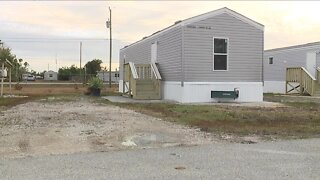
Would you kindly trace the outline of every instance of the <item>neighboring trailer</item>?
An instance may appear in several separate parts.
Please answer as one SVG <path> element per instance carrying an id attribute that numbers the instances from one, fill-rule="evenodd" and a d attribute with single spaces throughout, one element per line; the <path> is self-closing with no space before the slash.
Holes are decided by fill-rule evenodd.
<path id="1" fill-rule="evenodd" d="M 320 66 L 320 42 L 314 42 L 316 43 L 311 43 L 300 45 L 286 47 L 268 50 L 264 51 L 264 93 L 285 93 L 286 79 L 286 68 L 293 67 L 303 67 L 314 77 L 316 77 L 316 68 Z"/>
<path id="2" fill-rule="evenodd" d="M 109 72 L 107 71 L 101 71 L 97 72 L 97 77 L 98 77 L 104 82 L 109 82 Z M 113 82 L 118 83 L 119 81 L 119 71 L 112 71 L 111 74 L 111 82 Z"/>
<path id="3" fill-rule="evenodd" d="M 237 91 L 240 95 L 235 99 L 230 98 L 229 101 L 242 102 L 255 102 L 262 101 L 263 97 L 262 74 L 264 34 L 264 26 L 227 8 L 223 8 L 205 14 L 177 22 L 171 26 L 155 33 L 147 37 L 120 50 L 120 73 L 119 92 L 123 91 L 122 83 L 123 77 L 123 64 L 130 62 L 138 64 L 144 64 L 152 62 L 156 62 L 162 77 L 162 98 L 185 103 L 194 102 L 215 102 L 220 100 L 211 97 L 212 91 Z"/>
<path id="4" fill-rule="evenodd" d="M 50 71 L 44 73 L 44 80 L 47 80 L 54 81 L 58 80 L 58 73 L 50 70 Z"/>

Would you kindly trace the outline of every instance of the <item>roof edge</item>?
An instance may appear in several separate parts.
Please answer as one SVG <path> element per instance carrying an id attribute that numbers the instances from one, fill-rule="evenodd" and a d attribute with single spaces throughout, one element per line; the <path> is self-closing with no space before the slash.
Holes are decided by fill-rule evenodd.
<path id="1" fill-rule="evenodd" d="M 276 51 L 283 51 L 287 50 L 298 49 L 310 47 L 315 46 L 320 46 L 320 41 L 316 41 L 318 42 L 314 42 L 303 44 L 290 46 L 277 48 L 265 50 L 263 51 L 267 53 L 269 52 Z"/>
<path id="2" fill-rule="evenodd" d="M 213 17 L 221 14 L 226 13 L 250 25 L 260 30 L 264 31 L 264 25 L 261 24 L 245 16 L 226 7 L 224 7 L 219 9 L 218 9 L 202 14 L 189 18 L 185 19 L 178 23 L 176 23 L 152 34 L 151 35 L 144 38 L 128 45 L 120 49 L 120 51 L 126 48 L 144 41 L 151 38 L 151 37 L 155 37 L 167 31 L 179 26 L 186 26 L 192 23 L 196 22 L 209 18 L 209 17 Z"/>
<path id="3" fill-rule="evenodd" d="M 182 21 L 182 25 L 187 25 L 206 19 L 210 17 L 213 17 L 221 14 L 226 13 L 248 24 L 260 30 L 264 31 L 264 25 L 261 24 L 241 14 L 226 7 L 222 8 L 205 13 Z"/>

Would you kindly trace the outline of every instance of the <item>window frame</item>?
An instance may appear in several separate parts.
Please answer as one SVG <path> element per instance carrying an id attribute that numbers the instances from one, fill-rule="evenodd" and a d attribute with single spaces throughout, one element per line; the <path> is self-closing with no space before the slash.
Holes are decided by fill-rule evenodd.
<path id="1" fill-rule="evenodd" d="M 212 52 L 213 58 L 213 71 L 219 71 L 217 72 L 221 71 L 221 72 L 225 71 L 229 71 L 229 44 L 230 42 L 228 37 L 215 36 L 212 38 L 213 42 L 212 40 L 213 48 L 212 50 L 213 54 Z M 226 70 L 215 70 L 214 66 L 215 58 L 214 60 L 215 55 L 225 55 L 227 56 L 226 60 L 227 62 L 226 66 Z M 215 53 L 214 50 L 215 46 L 214 45 L 214 40 L 217 39 L 223 39 L 227 40 L 227 53 Z"/>
<path id="2" fill-rule="evenodd" d="M 268 59 L 268 63 L 269 65 L 273 65 L 274 63 L 274 57 L 272 56 L 271 55 Z M 270 60 L 272 60 L 272 63 L 270 63 Z"/>

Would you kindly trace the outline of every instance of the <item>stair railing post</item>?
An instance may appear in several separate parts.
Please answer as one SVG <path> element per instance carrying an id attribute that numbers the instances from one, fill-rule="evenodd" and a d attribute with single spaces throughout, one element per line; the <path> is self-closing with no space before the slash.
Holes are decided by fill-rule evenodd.
<path id="1" fill-rule="evenodd" d="M 312 89 L 311 96 L 315 95 L 314 94 L 315 84 L 313 79 L 311 82 Z"/>
<path id="2" fill-rule="evenodd" d="M 301 80 L 303 80 L 302 76 L 303 70 L 304 69 L 300 68 L 300 93 L 302 96 L 304 87 L 303 85 L 303 81 Z"/>
<path id="3" fill-rule="evenodd" d="M 286 95 L 288 92 L 287 86 L 288 82 L 288 67 L 286 70 L 286 78 L 285 89 Z"/>

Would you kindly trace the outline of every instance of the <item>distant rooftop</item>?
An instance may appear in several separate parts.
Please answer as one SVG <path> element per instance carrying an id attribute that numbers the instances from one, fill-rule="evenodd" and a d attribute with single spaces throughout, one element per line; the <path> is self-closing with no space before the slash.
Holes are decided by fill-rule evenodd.
<path id="1" fill-rule="evenodd" d="M 265 50 L 265 52 L 276 51 L 283 50 L 292 49 L 305 47 L 314 46 L 320 46 L 320 41 L 316 42 L 313 42 L 304 44 L 291 46 L 278 48 L 271 49 Z"/>

